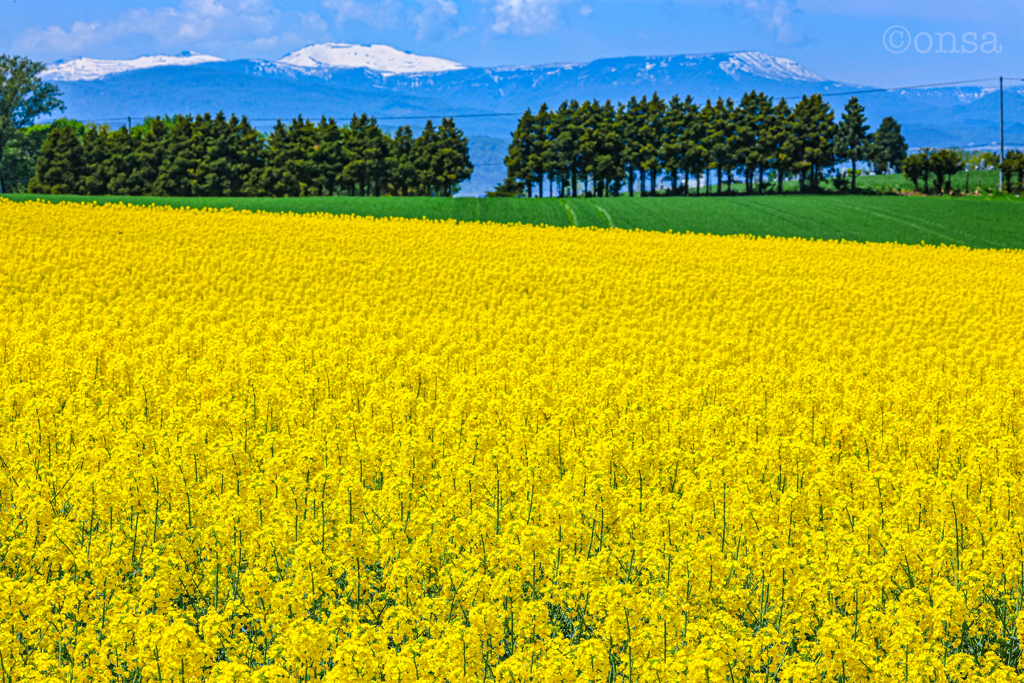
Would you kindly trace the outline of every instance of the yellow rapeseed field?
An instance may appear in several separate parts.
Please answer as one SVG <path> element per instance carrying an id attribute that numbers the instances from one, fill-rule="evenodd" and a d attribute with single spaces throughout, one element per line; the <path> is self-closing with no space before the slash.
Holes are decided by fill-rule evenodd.
<path id="1" fill-rule="evenodd" d="M 0 202 L 0 683 L 32 681 L 546 681 L 1024 681 L 1020 644 L 1024 622 L 1024 252 L 326 216 Z"/>

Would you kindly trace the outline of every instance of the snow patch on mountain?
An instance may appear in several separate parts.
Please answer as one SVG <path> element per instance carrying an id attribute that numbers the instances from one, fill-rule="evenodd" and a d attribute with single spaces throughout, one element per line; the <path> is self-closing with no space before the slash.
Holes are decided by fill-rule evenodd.
<path id="1" fill-rule="evenodd" d="M 50 65 L 39 75 L 44 79 L 51 81 L 85 81 L 98 80 L 110 75 L 143 69 L 167 66 L 188 66 L 212 62 L 220 62 L 225 60 L 217 57 L 187 51 L 173 56 L 162 55 L 146 56 L 130 60 L 104 60 L 89 58 L 83 58 L 67 61 L 62 60 Z"/>
<path id="2" fill-rule="evenodd" d="M 821 82 L 825 80 L 796 62 L 786 58 L 769 55 L 761 52 L 751 51 L 730 53 L 728 59 L 719 63 L 719 67 L 725 72 L 731 76 L 740 71 L 750 75 L 777 80 L 793 80 L 815 82 Z"/>
<path id="3" fill-rule="evenodd" d="M 458 63 L 440 58 L 423 56 L 401 51 L 386 45 L 353 45 L 341 43 L 313 44 L 289 54 L 282 58 L 279 63 L 297 67 L 316 69 L 325 69 L 363 68 L 389 75 L 398 74 L 433 73 L 460 70 L 466 67 Z"/>

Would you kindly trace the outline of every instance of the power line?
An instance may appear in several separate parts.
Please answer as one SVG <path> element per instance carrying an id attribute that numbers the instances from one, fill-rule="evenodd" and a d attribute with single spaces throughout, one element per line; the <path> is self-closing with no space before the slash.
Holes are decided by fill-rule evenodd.
<path id="1" fill-rule="evenodd" d="M 859 95 L 883 92 L 891 92 L 955 86 L 999 81 L 1000 77 L 983 78 L 949 82 L 922 84 L 885 88 L 869 88 L 831 93 L 821 92 L 821 97 L 834 97 L 852 95 Z M 520 116 L 523 112 L 489 112 L 485 113 L 456 113 L 433 115 L 424 115 L 414 114 L 398 116 L 388 116 L 370 117 L 378 121 L 401 120 L 418 120 L 452 118 L 464 119 L 469 118 L 489 118 L 513 116 Z M 97 123 L 123 121 L 132 119 L 143 120 L 150 118 L 163 118 L 163 117 L 133 116 L 118 117 L 99 119 L 87 119 L 91 123 Z M 274 117 L 269 118 L 246 118 L 249 122 L 260 123 L 284 121 L 294 117 Z M 1013 78 L 1007 77 L 1002 80 L 1024 82 L 1024 78 Z"/>
<path id="2" fill-rule="evenodd" d="M 1000 77 L 993 77 L 961 81 L 929 84 L 923 84 L 897 87 L 865 89 L 854 91 L 849 91 L 833 93 L 820 93 L 824 97 L 866 94 L 878 92 L 893 92 L 903 90 L 908 90 L 923 89 L 937 87 L 947 87 L 951 86 L 992 81 L 998 81 Z M 1020 80 L 1024 81 L 1024 79 L 1008 78 L 1005 80 Z"/>

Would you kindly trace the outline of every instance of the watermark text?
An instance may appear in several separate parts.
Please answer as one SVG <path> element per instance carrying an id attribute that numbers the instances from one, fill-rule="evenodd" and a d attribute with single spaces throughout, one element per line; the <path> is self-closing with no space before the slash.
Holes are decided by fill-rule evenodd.
<path id="1" fill-rule="evenodd" d="M 999 43 L 997 35 L 993 32 L 984 32 L 980 34 L 974 30 L 958 34 L 951 31 L 937 32 L 923 32 L 913 33 L 905 27 L 899 25 L 889 26 L 883 35 L 883 44 L 886 50 L 894 54 L 900 54 L 912 49 L 921 54 L 1000 54 L 1003 48 Z"/>

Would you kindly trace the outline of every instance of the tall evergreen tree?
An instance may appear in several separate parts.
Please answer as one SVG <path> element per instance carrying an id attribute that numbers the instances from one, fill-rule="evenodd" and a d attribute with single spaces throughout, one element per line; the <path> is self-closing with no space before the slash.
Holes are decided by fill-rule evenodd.
<path id="1" fill-rule="evenodd" d="M 413 142 L 413 156 L 419 179 L 420 195 L 433 196 L 440 191 L 438 178 L 439 170 L 437 161 L 441 144 L 440 135 L 433 125 L 432 121 L 428 119 L 421 134 Z"/>
<path id="2" fill-rule="evenodd" d="M 665 119 L 667 106 L 664 100 L 655 92 L 643 106 L 643 117 L 639 131 L 641 184 L 641 195 L 644 195 L 644 179 L 648 179 L 650 186 L 649 194 L 655 196 L 657 179 L 662 169 L 662 160 L 661 147 L 663 143 Z"/>
<path id="3" fill-rule="evenodd" d="M 107 185 L 107 193 L 113 195 L 132 195 L 135 187 L 130 180 L 133 169 L 132 162 L 138 141 L 125 126 L 110 133 L 107 143 L 107 156 L 104 161 L 102 174 L 109 179 Z"/>
<path id="4" fill-rule="evenodd" d="M 669 100 L 664 117 L 659 148 L 659 159 L 661 166 L 669 177 L 671 192 L 674 196 L 678 190 L 679 173 L 685 170 L 687 112 L 683 101 L 676 95 Z"/>
<path id="5" fill-rule="evenodd" d="M 878 173 L 885 173 L 891 166 L 899 173 L 902 169 L 902 164 L 907 155 L 908 148 L 907 143 L 902 133 L 900 124 L 892 117 L 885 117 L 872 137 L 870 149 L 870 159 Z"/>
<path id="6" fill-rule="evenodd" d="M 365 114 L 359 116 L 353 115 L 348 127 L 349 129 L 345 138 L 347 163 L 343 171 L 343 179 L 350 183 L 360 196 L 378 196 L 382 194 L 387 176 L 386 160 L 388 152 L 388 140 L 377 124 L 376 119 Z"/>
<path id="7" fill-rule="evenodd" d="M 597 116 L 595 136 L 596 142 L 594 164 L 595 191 L 599 196 L 617 195 L 624 176 L 622 157 L 624 146 L 621 118 L 617 116 L 616 107 L 608 100 L 601 106 Z"/>
<path id="8" fill-rule="evenodd" d="M 123 189 L 125 193 L 138 196 L 154 194 L 154 188 L 164 156 L 165 150 L 167 127 L 162 119 L 151 119 L 132 131 L 134 142 L 127 163 L 129 170 Z"/>
<path id="9" fill-rule="evenodd" d="M 419 175 L 414 154 L 414 140 L 412 131 L 409 126 L 401 126 L 395 133 L 389 144 L 387 162 L 389 185 L 392 192 L 399 196 L 408 196 L 416 194 L 419 187 Z"/>
<path id="10" fill-rule="evenodd" d="M 694 103 L 690 122 L 686 129 L 687 146 L 685 154 L 685 171 L 687 176 L 693 175 L 697 183 L 696 191 L 699 195 L 701 175 L 707 176 L 710 159 L 710 153 L 706 145 L 707 139 L 707 120 L 704 111 Z M 685 191 L 689 191 L 687 177 Z M 705 182 L 705 193 L 708 193 L 708 186 Z M 687 101 L 691 101 L 688 96 Z"/>
<path id="11" fill-rule="evenodd" d="M 504 160 L 507 170 L 508 178 L 523 185 L 529 198 L 533 196 L 533 186 L 537 177 L 531 163 L 531 158 L 535 153 L 534 149 L 536 137 L 533 114 L 528 108 L 518 122 L 515 130 L 512 135 L 512 140 L 509 146 L 508 152 Z"/>
<path id="12" fill-rule="evenodd" d="M 43 144 L 37 162 L 36 173 L 29 183 L 29 192 L 41 194 L 77 194 L 80 190 L 80 179 L 84 173 L 85 165 L 82 146 L 75 129 L 71 126 L 53 127 Z"/>
<path id="13" fill-rule="evenodd" d="M 629 195 L 634 196 L 634 183 L 639 175 L 641 191 L 642 195 L 644 182 L 642 149 L 643 143 L 642 130 L 646 122 L 646 114 L 647 102 L 645 96 L 638 101 L 634 95 L 624 107 L 620 106 L 618 113 L 618 117 L 621 122 L 619 132 L 623 139 L 623 147 L 621 155 Z"/>
<path id="14" fill-rule="evenodd" d="M 344 186 L 343 173 L 347 160 L 345 151 L 344 138 L 347 131 L 338 125 L 335 118 L 322 117 L 316 128 L 316 141 L 312 155 L 312 160 L 314 171 L 312 181 L 314 188 L 313 194 L 324 196 L 332 196 L 341 191 Z"/>
<path id="15" fill-rule="evenodd" d="M 765 147 L 766 161 L 776 174 L 777 193 L 782 194 L 784 178 L 794 170 L 797 159 L 796 144 L 793 132 L 793 124 L 792 111 L 784 98 L 780 98 L 779 102 L 770 110 L 765 130 Z"/>
<path id="16" fill-rule="evenodd" d="M 804 95 L 793 110 L 793 130 L 797 161 L 794 165 L 801 175 L 801 189 L 804 188 L 808 175 L 812 187 L 818 188 L 825 169 L 834 165 L 834 140 L 836 127 L 832 110 L 819 93 L 808 96 Z"/>
<path id="17" fill-rule="evenodd" d="M 179 115 L 170 120 L 164 138 L 164 152 L 160 168 L 153 187 L 153 193 L 160 196 L 192 196 L 200 157 L 196 150 L 196 141 L 194 137 L 194 122 L 191 116 Z"/>
<path id="18" fill-rule="evenodd" d="M 458 190 L 460 183 L 470 178 L 473 168 L 469 155 L 468 142 L 463 132 L 456 127 L 452 117 L 443 118 L 438 130 L 439 142 L 436 161 L 437 172 L 436 177 L 443 196 L 450 197 Z"/>
<path id="19" fill-rule="evenodd" d="M 706 132 L 707 146 L 711 163 L 710 166 L 716 170 L 718 193 L 722 192 L 723 173 L 726 178 L 731 190 L 732 172 L 737 161 L 735 149 L 736 141 L 736 123 L 735 108 L 731 99 L 719 98 L 713 106 L 709 101 L 705 108 Z"/>
<path id="20" fill-rule="evenodd" d="M 747 194 L 755 189 L 755 173 L 757 177 L 756 189 L 760 193 L 763 182 L 763 175 L 768 157 L 767 132 L 773 100 L 762 92 L 751 91 L 743 96 L 737 111 L 736 144 L 736 153 L 743 171 Z"/>
<path id="21" fill-rule="evenodd" d="M 836 131 L 835 142 L 835 155 L 840 160 L 850 160 L 852 169 L 851 182 L 852 189 L 856 191 L 857 162 L 867 158 L 870 153 L 870 139 L 864 109 L 856 97 L 851 97 L 846 104 L 843 116 Z"/>
<path id="22" fill-rule="evenodd" d="M 544 197 L 544 182 L 546 178 L 551 183 L 550 175 L 553 153 L 548 130 L 551 120 L 551 114 L 546 103 L 542 103 L 537 113 L 532 119 L 532 146 L 530 155 L 527 163 L 533 177 L 535 177 L 538 184 L 540 197 Z"/>
<path id="23" fill-rule="evenodd" d="M 547 133 L 548 140 L 550 141 L 551 158 L 549 173 L 557 182 L 559 189 L 559 196 L 563 196 L 570 182 L 574 163 L 575 151 L 573 147 L 572 133 L 570 129 L 572 113 L 569 102 L 564 102 L 552 113 Z"/>

